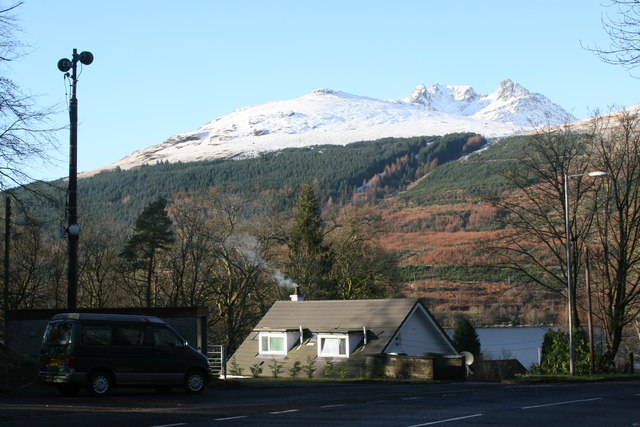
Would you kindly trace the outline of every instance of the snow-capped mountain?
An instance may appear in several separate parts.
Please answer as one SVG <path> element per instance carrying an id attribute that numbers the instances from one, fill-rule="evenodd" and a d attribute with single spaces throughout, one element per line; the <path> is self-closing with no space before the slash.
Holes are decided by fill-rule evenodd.
<path id="1" fill-rule="evenodd" d="M 576 119 L 541 94 L 531 92 L 510 80 L 504 80 L 495 92 L 479 95 L 470 86 L 434 85 L 429 88 L 421 84 L 405 99 L 387 101 L 325 89 L 318 89 L 297 99 L 271 102 L 239 109 L 206 124 L 194 131 L 173 136 L 160 144 L 137 151 L 115 163 L 100 169 L 89 172 L 84 176 L 118 167 L 127 169 L 145 164 L 154 164 L 160 161 L 183 162 L 224 158 L 255 156 L 261 153 L 291 147 L 302 147 L 321 144 L 346 144 L 358 141 L 374 140 L 386 137 L 405 137 L 429 135 L 442 135 L 455 132 L 476 132 L 487 137 L 503 136 L 529 130 L 533 127 L 567 123 Z"/>

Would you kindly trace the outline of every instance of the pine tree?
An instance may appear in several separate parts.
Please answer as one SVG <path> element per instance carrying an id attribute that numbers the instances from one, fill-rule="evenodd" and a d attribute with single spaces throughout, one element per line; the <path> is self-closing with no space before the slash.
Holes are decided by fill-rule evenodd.
<path id="1" fill-rule="evenodd" d="M 323 238 L 323 223 L 321 217 L 321 212 L 320 205 L 313 187 L 309 182 L 305 182 L 302 186 L 296 207 L 295 217 L 296 221 L 291 236 L 291 243 L 294 250 L 304 246 L 313 254 L 317 254 L 322 250 Z"/>
<path id="2" fill-rule="evenodd" d="M 481 344 L 477 333 L 472 323 L 465 317 L 464 317 L 456 321 L 453 339 L 457 352 L 467 351 L 472 354 L 473 354 L 476 360 L 479 358 L 481 350 Z"/>
<path id="3" fill-rule="evenodd" d="M 327 299 L 335 296 L 329 288 L 328 279 L 330 268 L 330 256 L 328 248 L 324 243 L 324 233 L 320 205 L 313 186 L 310 182 L 305 182 L 301 188 L 296 207 L 295 221 L 288 244 L 289 248 L 289 257 L 287 269 L 287 275 L 300 286 L 307 297 L 314 299 Z"/>
<path id="4" fill-rule="evenodd" d="M 166 199 L 160 198 L 146 207 L 138 217 L 135 224 L 133 234 L 126 243 L 123 251 L 121 255 L 124 259 L 133 264 L 136 269 L 144 270 L 146 274 L 146 303 L 147 307 L 151 307 L 156 293 L 152 290 L 153 277 L 157 264 L 157 256 L 159 252 L 167 250 L 174 241 L 174 233 L 172 229 L 172 222 L 168 216 L 166 209 L 167 203 Z"/>

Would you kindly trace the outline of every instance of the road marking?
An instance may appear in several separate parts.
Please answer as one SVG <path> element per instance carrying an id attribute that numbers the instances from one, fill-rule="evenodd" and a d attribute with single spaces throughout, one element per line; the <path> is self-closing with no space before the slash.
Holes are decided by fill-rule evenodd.
<path id="1" fill-rule="evenodd" d="M 536 405 L 523 407 L 520 409 L 530 409 L 546 407 L 553 406 L 564 405 L 568 404 L 586 402 L 598 400 L 599 400 L 603 399 L 599 397 L 597 398 L 585 399 L 579 400 L 567 401 L 551 403 L 550 404 Z"/>
<path id="2" fill-rule="evenodd" d="M 319 407 L 324 409 L 329 408 L 342 407 L 347 406 L 344 404 L 335 404 L 331 405 L 326 405 Z"/>
<path id="3" fill-rule="evenodd" d="M 269 412 L 269 414 L 274 414 L 274 415 L 278 414 L 282 414 L 289 413 L 297 412 L 300 410 L 296 409 L 293 409 L 289 410 L 279 411 Z"/>
<path id="4" fill-rule="evenodd" d="M 407 397 L 401 399 L 403 400 L 417 400 L 422 399 L 422 397 L 416 396 L 414 397 Z"/>
<path id="5" fill-rule="evenodd" d="M 408 427 L 419 427 L 432 425 L 450 422 L 466 419 L 483 416 L 483 414 L 475 414 L 473 415 L 465 416 L 442 420 L 435 421 L 426 423 L 413 425 Z"/>
<path id="6" fill-rule="evenodd" d="M 232 420 L 246 418 L 249 416 L 234 416 L 230 417 L 218 418 L 214 419 L 214 421 L 221 421 Z"/>
<path id="7" fill-rule="evenodd" d="M 169 424 L 161 425 L 151 426 L 154 427 L 173 427 L 186 425 L 186 423 L 175 423 L 173 424 Z"/>

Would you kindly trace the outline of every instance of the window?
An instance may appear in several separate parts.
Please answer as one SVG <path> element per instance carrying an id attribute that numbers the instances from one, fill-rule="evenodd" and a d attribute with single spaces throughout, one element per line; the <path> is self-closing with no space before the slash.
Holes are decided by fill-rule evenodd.
<path id="1" fill-rule="evenodd" d="M 286 354 L 286 335 L 283 333 L 263 333 L 259 333 L 260 344 L 260 348 L 259 352 L 262 354 Z"/>
<path id="2" fill-rule="evenodd" d="M 112 333 L 110 325 L 103 325 L 83 324 L 81 330 L 81 343 L 88 345 L 110 345 L 112 340 Z"/>
<path id="3" fill-rule="evenodd" d="M 68 345 L 71 341 L 73 324 L 70 322 L 50 322 L 47 327 L 44 336 L 43 344 L 46 346 L 64 346 Z"/>
<path id="4" fill-rule="evenodd" d="M 180 347 L 184 345 L 184 343 L 181 338 L 177 337 L 172 331 L 166 328 L 158 327 L 154 327 L 153 330 L 154 345 L 164 347 Z"/>
<path id="5" fill-rule="evenodd" d="M 324 335 L 326 336 L 320 335 L 318 337 L 319 342 L 318 355 L 322 357 L 348 357 L 347 346 L 348 340 L 348 336 Z"/>
<path id="6" fill-rule="evenodd" d="M 113 345 L 131 345 L 138 346 L 143 345 L 144 341 L 145 326 L 117 326 L 114 328 Z"/>

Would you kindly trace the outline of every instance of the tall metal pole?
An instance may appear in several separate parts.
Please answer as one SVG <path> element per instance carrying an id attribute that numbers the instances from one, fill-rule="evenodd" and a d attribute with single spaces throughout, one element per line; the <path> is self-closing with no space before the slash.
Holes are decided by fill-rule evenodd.
<path id="1" fill-rule="evenodd" d="M 568 316 L 569 349 L 570 367 L 570 375 L 575 375 L 575 352 L 573 336 L 574 323 L 573 318 L 573 310 L 575 305 L 573 288 L 572 283 L 572 265 L 571 242 L 570 211 L 569 213 L 569 178 L 585 176 L 594 177 L 603 177 L 609 175 L 605 172 L 599 171 L 594 171 L 586 173 L 570 175 L 564 174 L 564 189 L 565 221 L 566 245 L 567 282 Z"/>
<path id="2" fill-rule="evenodd" d="M 70 119 L 70 149 L 69 172 L 68 195 L 68 229 L 77 228 L 77 135 L 78 105 L 76 94 L 77 76 L 77 49 L 73 49 L 72 69 L 71 80 Z M 77 281 L 78 251 L 79 235 L 76 233 L 68 232 L 68 294 L 67 303 L 69 312 L 77 309 Z"/>
<path id="3" fill-rule="evenodd" d="M 4 282 L 3 303 L 4 325 L 3 333 L 4 335 L 4 342 L 6 343 L 8 319 L 9 303 L 9 283 L 10 275 L 9 277 L 10 259 L 10 246 L 11 237 L 10 239 L 11 226 L 10 228 L 11 220 L 11 199 L 7 195 L 5 205 L 5 225 L 4 248 Z"/>
<path id="4" fill-rule="evenodd" d="M 591 294 L 590 275 L 590 266 L 589 251 L 588 246 L 585 250 L 585 283 L 587 290 L 587 294 L 588 324 L 589 346 L 590 368 L 590 373 L 593 374 L 595 373 L 595 366 L 593 333 L 592 304 Z"/>
<path id="5" fill-rule="evenodd" d="M 571 256 L 571 237 L 570 224 L 569 201 L 569 185 L 568 180 L 569 176 L 565 174 L 564 179 L 565 228 L 566 238 L 566 253 L 567 275 L 567 289 L 568 311 L 568 323 L 569 347 L 570 375 L 575 375 L 575 355 L 573 337 L 573 293 L 571 277 L 572 277 Z"/>
<path id="6" fill-rule="evenodd" d="M 73 54 L 72 59 L 62 58 L 57 64 L 59 71 L 64 72 L 66 77 L 71 77 L 71 96 L 69 108 L 70 120 L 70 150 L 67 210 L 68 225 L 65 231 L 68 239 L 68 282 L 67 303 L 69 311 L 74 311 L 77 307 L 77 282 L 79 229 L 78 225 L 77 196 L 77 138 L 78 104 L 76 93 L 77 81 L 77 62 L 79 61 L 85 65 L 90 65 L 94 60 L 92 52 L 84 51 L 78 54 L 77 49 L 73 49 Z M 68 73 L 71 69 L 71 75 Z"/>

